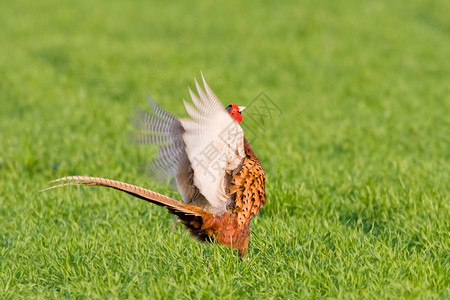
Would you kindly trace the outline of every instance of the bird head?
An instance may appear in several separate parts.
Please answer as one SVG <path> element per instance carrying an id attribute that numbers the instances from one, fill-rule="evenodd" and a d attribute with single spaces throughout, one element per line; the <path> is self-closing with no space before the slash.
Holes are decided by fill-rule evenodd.
<path id="1" fill-rule="evenodd" d="M 226 109 L 231 117 L 239 123 L 243 120 L 243 116 L 241 114 L 242 111 L 246 109 L 246 107 L 242 106 L 238 106 L 235 104 L 229 104 Z"/>

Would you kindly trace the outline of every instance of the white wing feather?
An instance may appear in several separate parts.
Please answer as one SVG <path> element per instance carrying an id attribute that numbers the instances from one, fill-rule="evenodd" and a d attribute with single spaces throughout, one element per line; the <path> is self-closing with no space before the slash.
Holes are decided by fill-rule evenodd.
<path id="1" fill-rule="evenodd" d="M 211 206 L 220 211 L 225 209 L 229 198 L 226 188 L 227 173 L 229 174 L 239 166 L 245 156 L 243 141 L 244 141 L 244 135 L 241 127 L 227 112 L 221 103 L 209 87 L 202 75 L 206 93 L 200 88 L 196 80 L 195 82 L 200 99 L 190 90 L 190 94 L 195 107 L 185 102 L 186 109 L 191 118 L 180 119 L 185 131 L 183 134 L 183 139 L 186 145 L 186 152 L 194 172 L 194 183 L 199 189 Z"/>

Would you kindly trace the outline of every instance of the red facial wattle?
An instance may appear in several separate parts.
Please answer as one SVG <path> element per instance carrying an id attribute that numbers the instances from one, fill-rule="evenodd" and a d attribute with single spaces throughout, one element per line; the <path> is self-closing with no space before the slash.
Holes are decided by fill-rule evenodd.
<path id="1" fill-rule="evenodd" d="M 234 115 L 230 114 L 234 120 L 236 120 L 239 124 L 243 119 L 243 117 L 240 112 L 235 112 L 237 113 L 232 114 Z"/>
<path id="2" fill-rule="evenodd" d="M 231 117 L 239 123 L 243 120 L 243 117 L 240 112 L 240 108 L 235 104 L 230 104 L 226 109 L 229 113 Z"/>

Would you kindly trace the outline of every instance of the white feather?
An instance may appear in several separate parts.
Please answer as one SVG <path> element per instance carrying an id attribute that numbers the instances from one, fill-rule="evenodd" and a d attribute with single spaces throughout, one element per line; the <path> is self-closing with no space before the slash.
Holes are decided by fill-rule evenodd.
<path id="1" fill-rule="evenodd" d="M 186 108 L 191 118 L 181 119 L 182 124 L 185 130 L 183 134 L 183 139 L 186 145 L 186 152 L 194 172 L 194 183 L 199 189 L 211 206 L 219 211 L 225 210 L 229 197 L 226 188 L 226 174 L 230 173 L 240 165 L 245 155 L 243 143 L 244 137 L 243 131 L 241 127 L 227 112 L 221 103 L 209 87 L 204 79 L 202 75 L 206 93 L 200 88 L 196 80 L 195 82 L 200 99 L 191 91 L 190 92 L 195 108 L 185 102 Z"/>

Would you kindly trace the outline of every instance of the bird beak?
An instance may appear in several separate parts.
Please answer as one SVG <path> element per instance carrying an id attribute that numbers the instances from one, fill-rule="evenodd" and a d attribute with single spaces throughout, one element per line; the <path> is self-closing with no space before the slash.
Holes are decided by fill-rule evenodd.
<path id="1" fill-rule="evenodd" d="M 244 106 L 238 106 L 239 112 L 241 112 L 247 108 Z"/>

